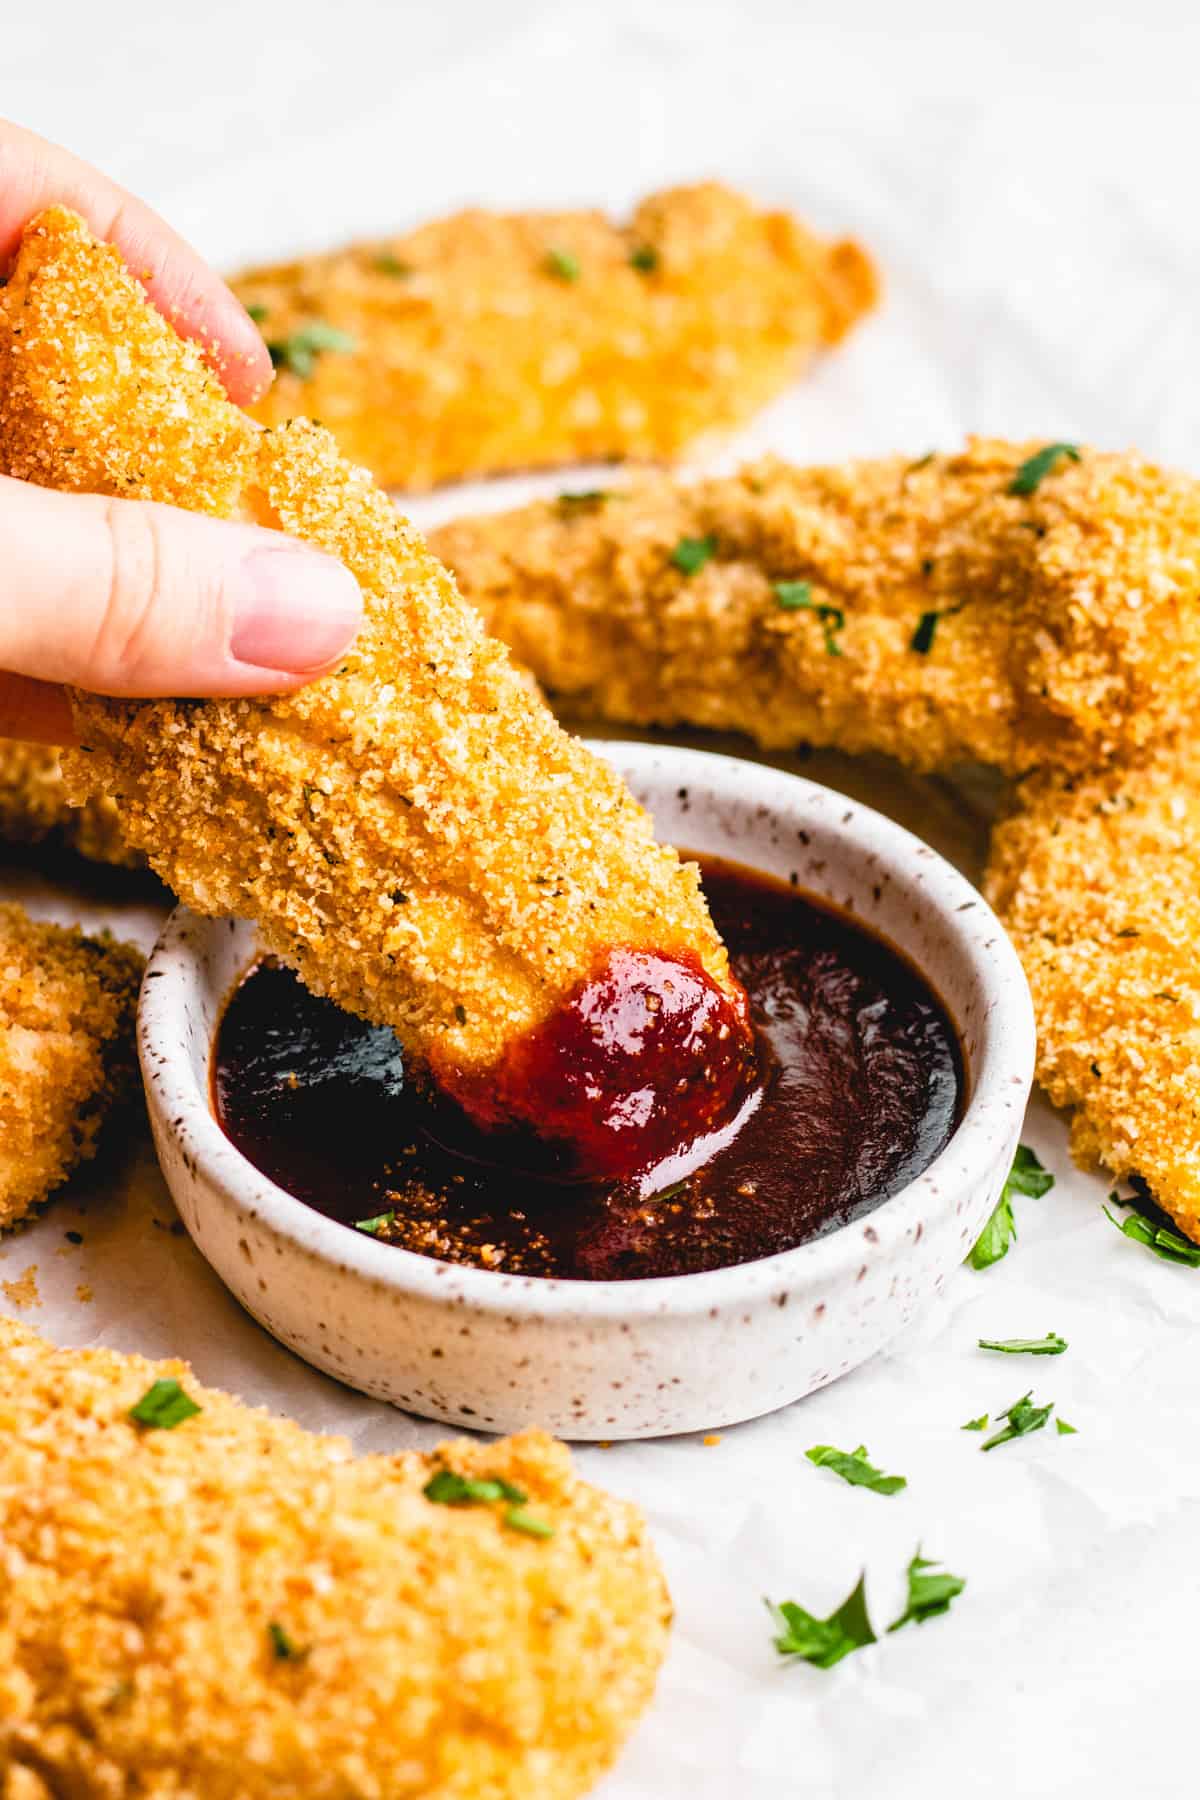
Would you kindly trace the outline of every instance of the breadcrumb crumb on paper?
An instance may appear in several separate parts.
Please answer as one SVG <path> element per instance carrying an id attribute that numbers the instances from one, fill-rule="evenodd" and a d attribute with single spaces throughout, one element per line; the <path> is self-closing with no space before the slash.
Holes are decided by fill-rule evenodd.
<path id="1" fill-rule="evenodd" d="M 199 358 L 151 308 L 112 248 L 98 244 L 74 214 L 53 208 L 27 228 L 12 277 L 0 296 L 0 460 L 6 472 L 47 485 L 164 501 L 220 516 L 250 516 L 336 553 L 357 577 L 366 601 L 366 625 L 337 672 L 286 699 L 136 702 L 73 696 L 83 748 L 63 758 L 74 798 L 102 791 L 116 800 L 125 833 L 180 897 L 202 912 L 254 919 L 263 945 L 293 965 L 310 988 L 397 1032 L 407 1047 L 432 1065 L 485 1075 L 514 1041 L 546 1019 L 613 947 L 693 952 L 727 993 L 736 988 L 692 867 L 654 843 L 650 821 L 613 770 L 561 729 L 409 525 L 364 472 L 342 459 L 330 435 L 304 420 L 263 432 L 229 403 Z"/>
<path id="2" fill-rule="evenodd" d="M 599 212 L 502 214 L 465 211 L 399 237 L 241 274 L 232 285 L 257 318 L 278 367 L 274 386 L 253 412 L 270 425 L 305 412 L 330 427 L 343 450 L 388 486 L 419 489 L 459 477 L 613 457 L 672 459 L 702 436 L 730 431 L 775 395 L 819 349 L 837 343 L 876 302 L 878 282 L 868 255 L 853 241 L 825 242 L 784 212 L 766 211 L 722 185 L 711 183 L 662 192 L 643 200 L 626 226 L 612 223 Z"/>
<path id="3" fill-rule="evenodd" d="M 489 626 L 572 713 L 636 725 L 741 730 L 768 750 L 813 745 L 890 754 L 921 771 L 977 760 L 1018 776 L 1045 764 L 1081 772 L 1150 744 L 1192 714 L 1200 665 L 1200 483 L 1130 455 L 1083 451 L 1054 465 L 1031 494 L 1011 492 L 1016 473 L 1039 446 L 975 439 L 960 452 L 804 469 L 769 459 L 729 476 L 693 481 L 643 478 L 579 504 L 552 501 L 445 525 L 429 541 Z M 690 574 L 673 557 L 685 541 L 705 548 Z"/>
<path id="4" fill-rule="evenodd" d="M 352 1456 L 343 1439 L 317 1436 L 198 1384 L 186 1365 L 97 1350 L 57 1350 L 21 1326 L 0 1319 L 0 1795 L 30 1797 L 144 1794 L 190 1800 L 568 1800 L 585 1793 L 613 1759 L 650 1697 L 666 1645 L 671 1606 L 639 1512 L 579 1480 L 564 1446 L 535 1431 L 496 1443 L 450 1442 L 433 1455 Z M 536 1538 L 504 1524 L 504 1504 L 434 1505 L 422 1491 L 436 1467 L 519 1486 L 526 1511 L 553 1532 Z M 200 1409 L 171 1430 L 140 1427 L 129 1414 L 156 1381 L 175 1381 Z"/>
<path id="5" fill-rule="evenodd" d="M 1184 1232 L 1200 1242 L 1200 775 L 1200 747 L 1188 737 L 1160 746 L 1144 759 L 1077 780 L 1059 775 L 1034 776 L 1019 791 L 1014 810 L 994 833 L 986 889 L 1015 943 L 1033 992 L 1039 1027 L 1038 1079 L 1055 1105 L 1074 1107 L 1072 1150 L 1085 1167 L 1102 1163 L 1118 1177 L 1138 1175 Z"/>
<path id="6" fill-rule="evenodd" d="M 34 922 L 16 905 L 0 903 L 0 1231 L 21 1221 L 83 1162 L 95 1156 L 105 1119 L 131 1097 L 137 1086 L 132 1024 L 143 959 L 133 947 L 94 938 L 51 924 Z"/>
<path id="7" fill-rule="evenodd" d="M 69 802 L 58 749 L 47 746 L 0 738 L 0 841 L 21 844 L 56 840 L 91 861 L 132 867 L 143 859 L 124 843 L 114 803 L 104 795 L 91 796 L 79 807 Z"/>

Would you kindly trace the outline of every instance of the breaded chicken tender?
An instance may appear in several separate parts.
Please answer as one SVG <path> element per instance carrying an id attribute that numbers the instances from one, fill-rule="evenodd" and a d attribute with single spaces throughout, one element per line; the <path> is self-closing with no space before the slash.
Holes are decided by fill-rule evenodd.
<path id="1" fill-rule="evenodd" d="M 1021 786 L 1013 813 L 994 832 L 986 889 L 1015 943 L 1033 992 L 1039 1027 L 1038 1079 L 1055 1105 L 1075 1107 L 1071 1147 L 1085 1167 L 1101 1163 L 1119 1177 L 1139 1175 L 1185 1233 L 1200 1242 L 1200 760 L 1200 743 L 1190 734 L 1135 762 L 1078 780 L 1055 774 L 1036 776 Z"/>
<path id="2" fill-rule="evenodd" d="M 95 1156 L 105 1119 L 127 1101 L 137 1086 L 132 1024 L 143 959 L 134 948 L 31 919 L 17 905 L 0 903 L 0 1232 L 22 1220 L 82 1163 Z"/>
<path id="3" fill-rule="evenodd" d="M 286 698 L 213 702 L 73 699 L 82 747 L 63 758 L 75 799 L 103 792 L 116 800 L 125 834 L 181 898 L 203 913 L 253 919 L 264 947 L 293 965 L 310 988 L 397 1032 L 405 1046 L 488 1125 L 518 1118 L 572 1149 L 587 1166 L 633 1154 L 638 1132 L 620 1129 L 626 1080 L 641 1092 L 660 1040 L 680 1056 L 663 1067 L 670 1079 L 672 1148 L 717 1119 L 743 1084 L 750 1043 L 744 1000 L 700 893 L 698 870 L 654 843 L 650 822 L 612 769 L 563 732 L 414 531 L 364 472 L 343 460 L 329 434 L 304 421 L 263 432 L 227 401 L 199 357 L 150 306 L 114 251 L 95 242 L 75 215 L 55 208 L 30 225 L 0 305 L 0 464 L 4 472 L 46 485 L 167 501 L 221 517 L 252 516 L 339 555 L 361 584 L 368 616 L 357 643 L 337 672 Z M 603 1018 L 629 1004 L 641 1024 L 612 1050 L 613 1131 L 602 1129 L 590 1078 L 570 1033 L 573 1006 L 601 1044 Z"/>
<path id="4" fill-rule="evenodd" d="M 731 430 L 779 391 L 817 350 L 840 340 L 876 301 L 877 279 L 866 253 L 850 240 L 827 244 L 785 213 L 764 211 L 722 185 L 708 184 L 662 192 L 643 201 L 626 227 L 596 212 L 508 215 L 469 210 L 397 238 L 242 274 L 233 285 L 259 322 L 279 371 L 272 391 L 253 410 L 269 425 L 306 412 L 330 428 L 346 455 L 367 465 L 384 485 L 420 489 L 455 478 L 588 459 L 672 459 L 701 436 Z"/>
<path id="5" fill-rule="evenodd" d="M 962 453 L 802 470 L 769 460 L 732 476 L 685 484 L 661 478 L 447 525 L 430 542 L 493 630 L 553 694 L 581 714 L 645 726 L 695 726 L 743 731 L 767 749 L 809 744 L 889 753 L 921 771 L 975 759 L 1017 776 L 1043 764 L 1081 772 L 1154 741 L 1192 709 L 1200 668 L 1200 483 L 1130 456 L 974 439 Z"/>
<path id="6" fill-rule="evenodd" d="M 665 1648 L 671 1610 L 662 1575 L 638 1512 L 576 1478 L 566 1447 L 535 1431 L 494 1444 L 450 1442 L 433 1455 L 353 1456 L 343 1439 L 317 1436 L 196 1383 L 186 1366 L 101 1350 L 57 1350 L 24 1329 L 0 1319 L 0 1795 L 6 1800 L 144 1796 L 146 1800 L 563 1800 L 584 1794 L 612 1760 L 650 1697 Z M 423 1492 L 437 1472 L 510 1485 L 525 1497 L 441 1505 Z M 197 1407 L 171 1429 L 136 1423 L 130 1410 L 184 1412 L 176 1386 Z"/>
<path id="7" fill-rule="evenodd" d="M 72 805 L 67 798 L 59 751 L 48 746 L 0 738 L 0 843 L 39 843 L 49 839 L 60 842 L 89 860 L 116 865 L 132 865 L 141 860 L 124 842 L 113 802 L 103 795 L 92 796 L 80 806 Z"/>

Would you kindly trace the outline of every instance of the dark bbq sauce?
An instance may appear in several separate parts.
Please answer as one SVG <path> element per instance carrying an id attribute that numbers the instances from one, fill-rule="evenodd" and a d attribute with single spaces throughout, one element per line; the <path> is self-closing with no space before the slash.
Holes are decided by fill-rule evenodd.
<path id="1" fill-rule="evenodd" d="M 656 1193 L 631 1184 L 566 1184 L 533 1172 L 511 1142 L 481 1135 L 454 1105 L 406 1078 L 395 1038 L 308 994 L 290 972 L 267 961 L 255 967 L 235 991 L 219 1029 L 214 1064 L 215 1105 L 222 1128 L 247 1158 L 290 1194 L 346 1225 L 395 1213 L 373 1236 L 435 1257 L 522 1275 L 609 1280 L 689 1273 L 750 1261 L 794 1247 L 867 1213 L 921 1172 L 945 1146 L 958 1120 L 964 1080 L 957 1038 L 945 1012 L 917 972 L 883 941 L 780 883 L 730 863 L 701 858 L 704 886 L 714 919 L 750 999 L 759 1055 L 759 1084 L 723 1145 L 679 1181 L 668 1162 L 658 1172 Z"/>

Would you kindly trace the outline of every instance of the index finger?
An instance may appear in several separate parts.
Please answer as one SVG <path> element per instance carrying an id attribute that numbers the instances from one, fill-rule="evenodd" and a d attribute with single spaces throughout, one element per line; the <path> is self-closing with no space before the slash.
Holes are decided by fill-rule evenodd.
<path id="1" fill-rule="evenodd" d="M 153 302 L 181 335 L 195 340 L 234 401 L 245 404 L 264 394 L 272 376 L 270 360 L 257 327 L 225 284 L 200 256 L 148 207 L 70 153 L 13 123 L 0 119 L 0 271 L 10 263 L 26 223 L 45 206 L 58 202 L 76 210 L 96 235 L 114 244 Z"/>

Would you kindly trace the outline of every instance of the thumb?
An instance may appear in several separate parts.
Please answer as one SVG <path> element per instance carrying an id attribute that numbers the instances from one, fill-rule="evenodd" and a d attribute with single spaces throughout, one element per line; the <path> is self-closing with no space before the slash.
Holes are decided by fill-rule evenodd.
<path id="1" fill-rule="evenodd" d="M 291 690 L 326 670 L 348 646 L 361 623 L 362 603 L 357 583 L 341 563 L 276 531 L 207 518 L 162 505 L 56 492 L 0 477 L 0 669 L 48 683 L 64 683 L 116 696 L 234 696 Z"/>

